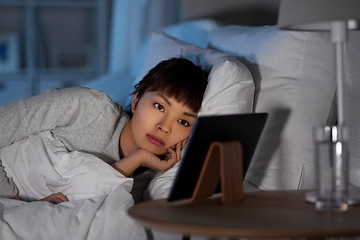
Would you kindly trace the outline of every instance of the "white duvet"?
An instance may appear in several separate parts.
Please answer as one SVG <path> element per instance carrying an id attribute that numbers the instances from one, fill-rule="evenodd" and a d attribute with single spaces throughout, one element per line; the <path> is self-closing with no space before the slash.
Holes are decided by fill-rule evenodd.
<path id="1" fill-rule="evenodd" d="M 133 180 L 125 177 L 102 160 L 93 155 L 76 151 L 68 152 L 64 145 L 53 137 L 50 132 L 43 132 L 34 136 L 30 136 L 22 141 L 1 149 L 0 156 L 8 176 L 12 177 L 18 188 L 20 197 L 27 200 L 33 200 L 42 198 L 56 192 L 61 192 L 67 196 L 70 201 L 55 205 L 48 202 L 27 202 L 0 198 L 0 239 L 127 239 L 146 239 L 146 235 L 143 227 L 136 223 L 128 216 L 127 211 L 134 203 L 133 198 L 130 192 L 133 185 Z"/>
<path id="2" fill-rule="evenodd" d="M 69 200 L 74 200 L 109 194 L 118 186 L 122 184 L 127 184 L 131 189 L 133 180 L 125 177 L 109 165 L 105 163 L 100 159 L 93 155 L 77 151 L 69 152 L 61 141 L 54 139 L 50 131 L 42 132 L 37 135 L 32 135 L 21 141 L 0 149 L 0 157 L 8 177 L 12 177 L 18 188 L 20 198 L 26 200 L 37 200 L 47 196 L 53 193 L 60 192 L 67 196 Z"/>

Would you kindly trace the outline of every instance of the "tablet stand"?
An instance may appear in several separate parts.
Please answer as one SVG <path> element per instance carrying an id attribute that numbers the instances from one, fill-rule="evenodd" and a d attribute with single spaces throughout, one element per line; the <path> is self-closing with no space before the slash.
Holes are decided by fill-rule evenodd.
<path id="1" fill-rule="evenodd" d="M 211 196 L 215 191 L 220 178 L 221 184 L 222 197 L 221 199 L 222 203 L 229 203 L 239 201 L 243 198 L 243 188 L 242 186 L 243 176 L 242 145 L 237 141 L 231 141 L 221 142 L 215 141 L 209 147 L 201 172 L 190 201 Z"/>

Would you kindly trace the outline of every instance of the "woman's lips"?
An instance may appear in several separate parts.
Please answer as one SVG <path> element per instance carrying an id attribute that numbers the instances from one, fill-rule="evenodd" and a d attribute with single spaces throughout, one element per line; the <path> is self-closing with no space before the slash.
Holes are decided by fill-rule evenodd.
<path id="1" fill-rule="evenodd" d="M 147 137 L 149 141 L 155 145 L 160 147 L 161 146 L 165 145 L 164 141 L 160 138 L 158 138 L 158 137 L 154 135 L 146 134 Z"/>

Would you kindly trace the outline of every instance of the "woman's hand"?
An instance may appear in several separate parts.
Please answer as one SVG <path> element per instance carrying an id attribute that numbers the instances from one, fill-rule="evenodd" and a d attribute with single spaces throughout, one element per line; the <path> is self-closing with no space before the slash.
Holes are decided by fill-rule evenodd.
<path id="1" fill-rule="evenodd" d="M 153 169 L 161 173 L 165 172 L 171 168 L 180 160 L 181 156 L 181 151 L 187 141 L 187 139 L 178 143 L 173 147 L 175 148 L 170 148 L 168 149 L 168 153 L 165 154 L 165 159 L 161 159 L 154 155 L 156 158 L 151 157 L 147 158 L 147 157 L 143 158 L 143 161 L 141 165 L 142 166 L 148 167 Z"/>
<path id="2" fill-rule="evenodd" d="M 49 196 L 39 200 L 40 201 L 46 201 L 56 204 L 64 202 L 69 201 L 67 197 L 61 193 L 59 192 L 57 193 L 56 193 L 49 195 Z"/>
<path id="3" fill-rule="evenodd" d="M 11 199 L 20 200 L 21 200 L 18 194 L 17 194 Z"/>
<path id="4" fill-rule="evenodd" d="M 138 149 L 134 151 L 124 158 L 113 164 L 112 165 L 113 167 L 125 176 L 128 177 L 140 166 L 147 167 L 155 170 L 161 173 L 165 172 L 175 165 L 180 159 L 181 155 L 181 150 L 184 146 L 187 140 L 185 140 L 176 144 L 174 149 L 170 148 L 168 149 L 168 153 L 165 154 L 165 159 L 161 159 L 154 154 L 144 149 Z"/>
<path id="5" fill-rule="evenodd" d="M 168 151 L 168 153 L 164 156 L 166 156 L 165 160 L 174 159 L 178 160 L 175 162 L 178 162 L 180 160 L 181 156 L 181 151 L 185 145 L 187 141 L 187 139 L 176 144 L 173 148 L 169 148 Z"/>

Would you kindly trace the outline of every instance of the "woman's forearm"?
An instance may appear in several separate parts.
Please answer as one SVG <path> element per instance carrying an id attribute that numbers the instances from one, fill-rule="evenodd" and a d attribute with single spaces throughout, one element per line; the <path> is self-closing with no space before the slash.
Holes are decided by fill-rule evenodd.
<path id="1" fill-rule="evenodd" d="M 137 168 L 141 166 L 138 154 L 134 153 L 132 153 L 127 156 L 111 165 L 111 166 L 122 174 L 126 177 L 129 177 Z"/>

